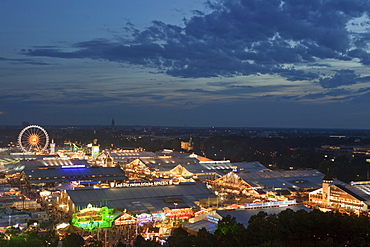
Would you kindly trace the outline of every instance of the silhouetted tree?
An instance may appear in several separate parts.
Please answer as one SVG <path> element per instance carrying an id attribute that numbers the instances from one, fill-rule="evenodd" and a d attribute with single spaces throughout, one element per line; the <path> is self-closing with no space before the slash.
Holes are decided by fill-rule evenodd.
<path id="1" fill-rule="evenodd" d="M 189 247 L 193 246 L 196 240 L 196 237 L 193 235 L 189 235 L 189 233 L 181 227 L 180 227 L 172 230 L 171 236 L 169 237 L 167 242 L 169 247 Z"/>
<path id="2" fill-rule="evenodd" d="M 218 243 L 216 237 L 212 234 L 207 231 L 204 227 L 200 229 L 197 234 L 194 245 L 196 247 L 217 247 L 218 245 Z"/>
<path id="3" fill-rule="evenodd" d="M 79 234 L 75 233 L 71 233 L 66 236 L 63 241 L 63 247 L 80 247 L 84 245 L 84 240 Z"/>
<path id="4" fill-rule="evenodd" d="M 220 246 L 234 246 L 232 247 L 239 246 L 245 246 L 246 244 L 246 230 L 243 224 L 236 222 L 236 221 L 235 217 L 231 217 L 230 215 L 227 215 L 220 221 L 219 222 L 216 228 L 217 228 L 214 234 L 216 236 L 218 243 L 219 241 Z"/>

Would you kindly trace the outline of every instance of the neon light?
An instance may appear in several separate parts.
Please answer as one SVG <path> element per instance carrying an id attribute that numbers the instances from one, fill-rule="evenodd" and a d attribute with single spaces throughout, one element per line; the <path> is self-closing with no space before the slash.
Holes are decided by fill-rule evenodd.
<path id="1" fill-rule="evenodd" d="M 99 228 L 108 227 L 112 227 L 112 225 L 116 217 L 117 218 L 121 213 L 121 212 L 114 209 L 110 209 L 107 207 L 97 208 L 99 207 L 94 207 L 90 204 L 88 204 L 87 208 L 84 209 L 79 211 L 79 212 L 72 215 L 72 224 L 78 227 L 89 230 L 96 230 Z"/>
<path id="2" fill-rule="evenodd" d="M 78 164 L 74 165 L 62 165 L 62 168 L 86 168 L 86 166 L 82 164 Z"/>
<path id="3" fill-rule="evenodd" d="M 183 208 L 185 209 L 173 209 L 166 213 L 166 217 L 171 219 L 172 218 L 190 218 L 193 214 L 192 209 L 188 208 Z"/>
<path id="4" fill-rule="evenodd" d="M 166 216 L 167 215 L 163 212 L 164 213 L 152 213 L 152 217 L 153 221 L 157 222 L 160 221 L 164 221 Z"/>
<path id="5" fill-rule="evenodd" d="M 138 220 L 138 225 L 142 226 L 143 225 L 146 223 L 151 222 L 152 220 L 152 215 L 150 214 L 142 213 L 144 214 L 136 215 L 136 217 Z"/>

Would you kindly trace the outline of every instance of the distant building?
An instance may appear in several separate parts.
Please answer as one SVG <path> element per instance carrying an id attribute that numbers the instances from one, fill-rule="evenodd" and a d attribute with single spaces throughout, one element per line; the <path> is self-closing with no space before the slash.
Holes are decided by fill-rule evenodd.
<path id="1" fill-rule="evenodd" d="M 116 167 L 95 167 L 87 168 L 83 165 L 66 165 L 68 166 L 56 167 L 45 167 L 27 168 L 22 171 L 21 175 L 21 179 L 24 179 L 29 186 L 33 185 L 44 186 L 57 186 L 60 184 L 73 182 L 82 186 L 90 186 L 97 185 L 102 183 L 106 184 L 111 187 L 115 187 L 117 183 L 121 183 L 127 179 L 124 172 L 120 168 Z"/>
<path id="2" fill-rule="evenodd" d="M 334 159 L 338 157 L 339 156 L 345 156 L 349 158 L 350 159 L 354 157 L 370 157 L 370 147 L 368 146 L 347 146 L 343 145 L 339 146 L 323 145 L 319 148 L 316 148 L 316 152 L 322 154 L 325 158 L 330 159 Z"/>
<path id="3" fill-rule="evenodd" d="M 186 150 L 188 151 L 193 150 L 193 146 L 194 144 L 192 140 L 192 138 L 190 138 L 188 142 L 183 142 L 182 140 L 181 145 L 181 149 Z"/>
<path id="4" fill-rule="evenodd" d="M 349 212 L 368 212 L 370 204 L 370 182 L 354 182 L 350 185 L 344 186 L 346 185 L 334 183 L 334 180 L 326 175 L 322 181 L 322 187 L 309 193 L 309 203 L 312 207 L 316 207 L 321 208 L 332 210 L 341 210 Z"/>

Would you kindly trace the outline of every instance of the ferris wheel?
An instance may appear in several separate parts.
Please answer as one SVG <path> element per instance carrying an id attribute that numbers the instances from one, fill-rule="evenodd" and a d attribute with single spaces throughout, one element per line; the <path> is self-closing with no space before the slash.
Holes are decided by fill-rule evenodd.
<path id="1" fill-rule="evenodd" d="M 18 137 L 18 144 L 24 153 L 25 152 L 41 152 L 45 151 L 49 143 L 49 137 L 45 129 L 37 125 L 31 125 L 26 127 L 20 132 L 20 133 Z"/>

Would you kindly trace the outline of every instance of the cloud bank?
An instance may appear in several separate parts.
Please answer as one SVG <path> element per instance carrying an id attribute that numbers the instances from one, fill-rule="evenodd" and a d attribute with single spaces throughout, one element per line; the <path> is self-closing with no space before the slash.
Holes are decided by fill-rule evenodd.
<path id="1" fill-rule="evenodd" d="M 207 1 L 210 11 L 206 13 L 198 13 L 188 20 L 184 20 L 184 26 L 171 25 L 155 20 L 150 27 L 141 31 L 136 29 L 132 23 L 126 23 L 125 32 L 119 39 L 97 39 L 80 42 L 64 48 L 48 47 L 26 49 L 21 52 L 29 56 L 64 58 L 68 59 L 85 58 L 132 64 L 154 68 L 161 72 L 175 77 L 192 78 L 230 77 L 234 76 L 267 74 L 280 76 L 289 81 L 306 81 L 317 82 L 324 88 L 332 88 L 357 83 L 364 79 L 351 70 L 336 71 L 333 75 L 324 77 L 320 72 L 307 71 L 299 68 L 301 64 L 317 66 L 322 60 L 332 59 L 345 62 L 357 59 L 363 65 L 370 65 L 370 55 L 367 51 L 369 33 L 350 31 L 362 26 L 369 25 L 370 2 L 366 0 L 312 0 L 308 1 L 292 0 L 236 0 Z M 131 38 L 125 38 L 129 31 Z"/>

